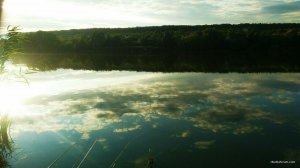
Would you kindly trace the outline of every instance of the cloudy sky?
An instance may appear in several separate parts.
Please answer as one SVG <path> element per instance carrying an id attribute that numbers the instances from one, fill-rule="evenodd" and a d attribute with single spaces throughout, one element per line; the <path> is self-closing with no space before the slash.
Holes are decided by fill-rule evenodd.
<path id="1" fill-rule="evenodd" d="M 56 0 L 6 0 L 4 4 L 4 21 L 5 25 L 21 25 L 23 31 L 50 30 L 78 28 L 105 27 L 128 27 L 158 25 L 190 25 L 230 23 L 234 24 L 239 23 L 265 23 L 300 22 L 300 1 L 294 0 L 210 0 L 133 0 L 66 0 L 62 1 Z"/>

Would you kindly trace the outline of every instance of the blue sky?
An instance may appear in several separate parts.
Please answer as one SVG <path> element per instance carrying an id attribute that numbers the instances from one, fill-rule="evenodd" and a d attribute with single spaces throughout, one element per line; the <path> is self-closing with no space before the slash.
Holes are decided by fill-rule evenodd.
<path id="1" fill-rule="evenodd" d="M 48 30 L 81 28 L 104 27 L 127 27 L 161 25 L 193 25 L 230 23 L 234 24 L 241 23 L 273 23 L 300 22 L 300 1 L 290 0 L 241 0 L 239 1 L 231 0 L 142 0 L 66 0 L 62 1 L 58 0 L 6 0 L 4 6 L 5 25 L 20 25 L 24 31 Z"/>

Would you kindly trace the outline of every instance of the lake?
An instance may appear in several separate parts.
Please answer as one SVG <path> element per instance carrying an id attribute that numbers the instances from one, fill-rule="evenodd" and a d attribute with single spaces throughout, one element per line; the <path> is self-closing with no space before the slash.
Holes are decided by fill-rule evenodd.
<path id="1" fill-rule="evenodd" d="M 14 150 L 12 158 L 8 157 L 8 161 L 11 166 L 17 168 L 65 167 L 106 168 L 113 167 L 128 168 L 161 167 L 167 168 L 182 167 L 199 167 L 212 168 L 229 167 L 233 168 L 258 167 L 299 167 L 300 156 L 300 73 L 251 73 L 247 74 L 231 73 L 164 73 L 113 71 L 93 71 L 61 69 L 46 72 L 26 73 L 26 67 L 21 77 L 15 78 L 8 75 L 2 77 L 0 87 L 1 113 L 8 114 L 12 122 L 10 133 L 14 143 Z M 11 72 L 18 72 L 19 68 L 11 67 Z M 291 161 L 291 163 L 273 163 L 277 161 Z"/>

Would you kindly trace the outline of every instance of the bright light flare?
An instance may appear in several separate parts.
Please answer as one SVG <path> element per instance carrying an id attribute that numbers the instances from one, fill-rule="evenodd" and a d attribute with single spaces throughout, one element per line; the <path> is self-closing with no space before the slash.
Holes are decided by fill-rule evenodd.
<path id="1" fill-rule="evenodd" d="M 120 27 L 122 23 L 130 23 L 153 24 L 158 20 L 141 15 L 141 11 L 132 6 L 118 5 L 112 5 L 108 3 L 82 3 L 69 1 L 65 2 L 56 0 L 8 0 L 4 2 L 5 20 L 6 24 L 21 25 L 26 30 L 28 26 L 33 27 L 41 27 L 45 26 L 50 27 L 57 29 L 61 29 L 61 27 L 75 28 L 84 27 Z M 29 23 L 33 23 L 30 26 Z"/>
<path id="2" fill-rule="evenodd" d="M 10 82 L 4 81 L 0 81 L 0 113 L 3 114 L 7 114 L 10 116 L 23 115 L 25 114 L 21 114 L 22 109 L 24 108 L 23 103 L 23 102 L 26 98 L 30 96 L 29 88 L 25 88 L 29 86 L 28 85 L 21 83 L 23 84 L 17 83 L 18 84 L 13 84 Z"/>

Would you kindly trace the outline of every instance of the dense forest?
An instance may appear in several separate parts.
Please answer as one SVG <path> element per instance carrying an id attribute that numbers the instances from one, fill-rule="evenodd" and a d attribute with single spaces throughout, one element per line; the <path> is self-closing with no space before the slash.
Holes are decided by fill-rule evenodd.
<path id="1" fill-rule="evenodd" d="M 28 64 L 29 66 L 43 70 L 62 68 L 104 70 L 126 70 L 149 71 L 192 71 L 215 72 L 284 72 L 291 71 L 296 72 L 300 72 L 300 65 L 298 57 L 300 56 L 300 24 L 241 24 L 237 25 L 223 24 L 221 25 L 183 26 L 135 27 L 137 28 L 101 28 L 55 31 L 42 31 L 26 33 L 21 33 L 21 40 L 17 43 L 20 53 L 14 55 L 14 61 Z"/>

